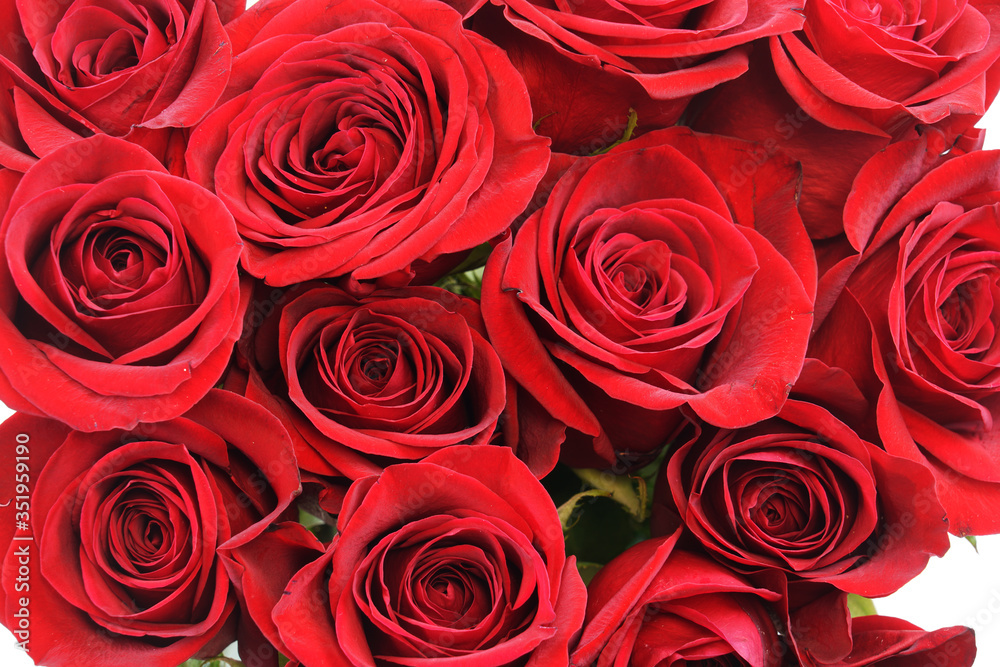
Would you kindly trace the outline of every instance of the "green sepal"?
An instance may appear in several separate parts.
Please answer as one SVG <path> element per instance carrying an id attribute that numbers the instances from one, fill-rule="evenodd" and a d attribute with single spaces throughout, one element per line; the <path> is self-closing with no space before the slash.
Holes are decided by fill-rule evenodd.
<path id="1" fill-rule="evenodd" d="M 558 507 L 558 514 L 564 533 L 569 531 L 575 521 L 573 517 L 578 504 L 582 500 L 587 497 L 611 497 L 611 493 L 600 489 L 590 489 L 578 493 L 574 495 L 568 500 Z"/>
<path id="2" fill-rule="evenodd" d="M 639 522 L 645 521 L 649 515 L 650 507 L 648 489 L 646 480 L 641 477 L 620 476 L 604 471 L 583 468 L 572 470 L 578 477 L 596 490 L 604 491 L 606 496 L 612 498 L 626 510 L 632 518 Z"/>
<path id="3" fill-rule="evenodd" d="M 877 613 L 874 603 L 871 599 L 852 593 L 848 595 L 848 607 L 852 618 L 862 616 L 876 615 Z"/>

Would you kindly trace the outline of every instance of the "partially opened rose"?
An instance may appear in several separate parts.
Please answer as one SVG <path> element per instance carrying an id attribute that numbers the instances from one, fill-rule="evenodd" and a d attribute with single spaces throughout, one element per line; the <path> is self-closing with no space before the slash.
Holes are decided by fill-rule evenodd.
<path id="1" fill-rule="evenodd" d="M 102 430 L 177 417 L 205 395 L 222 375 L 243 325 L 238 265 L 241 243 L 231 216 L 218 198 L 192 182 L 168 174 L 152 155 L 125 140 L 99 135 L 66 145 L 42 158 L 20 179 L 0 228 L 0 396 L 6 404 L 21 411 L 51 416 L 81 430 Z"/>
<path id="2" fill-rule="evenodd" d="M 663 445 L 679 418 L 676 408 L 686 404 L 707 421 L 726 426 L 746 425 L 777 413 L 801 367 L 810 325 L 815 276 L 814 256 L 795 208 L 795 168 L 778 160 L 747 179 L 730 178 L 752 146 L 725 138 L 700 135 L 679 128 L 645 135 L 596 158 L 581 158 L 560 177 L 547 202 L 491 254 L 483 276 L 482 307 L 488 333 L 506 370 L 546 412 L 569 428 L 561 453 L 576 465 L 608 466 L 620 458 L 633 463 Z M 555 434 L 539 447 L 556 448 L 559 437 Z"/>
<path id="3" fill-rule="evenodd" d="M 996 334 L 1000 321 L 1000 180 L 997 175 L 1000 153 L 985 150 L 955 157 L 927 173 L 921 170 L 925 156 L 917 143 L 909 153 L 905 145 L 881 155 L 860 173 L 845 216 L 845 229 L 860 254 L 843 293 L 812 342 L 812 353 L 830 365 L 848 370 L 875 407 L 879 437 L 888 453 L 917 461 L 934 472 L 938 492 L 954 534 L 985 534 L 1000 531 L 1000 518 L 994 508 L 1000 499 L 1000 451 L 996 437 L 1000 414 L 1000 339 Z M 843 345 L 844 340 L 864 341 L 864 353 Z"/>
<path id="4" fill-rule="evenodd" d="M 598 573 L 588 587 L 586 623 L 578 645 L 571 657 L 573 666 L 609 667 L 623 665 L 691 665 L 747 667 L 779 667 L 787 650 L 776 629 L 769 606 L 780 597 L 777 593 L 756 587 L 738 574 L 702 555 L 675 549 L 678 535 L 642 541 L 615 558 Z"/>
<path id="5" fill-rule="evenodd" d="M 329 550 L 296 574 L 272 614 L 281 638 L 294 658 L 311 667 L 387 664 L 426 666 L 452 663 L 482 666 L 529 665 L 533 666 L 568 665 L 570 648 L 581 626 L 587 594 L 573 558 L 566 558 L 561 526 L 552 500 L 530 471 L 506 447 L 456 446 L 440 450 L 420 462 L 391 465 L 380 476 L 361 479 L 352 486 L 338 520 L 339 533 Z"/>
<path id="6" fill-rule="evenodd" d="M 46 4 L 21 0 L 3 0 L 0 13 L 10 36 L 0 47 L 0 68 L 5 68 L 47 90 L 109 134 L 124 136 L 136 128 L 150 129 L 193 126 L 212 108 L 227 84 L 232 49 L 223 24 L 242 12 L 242 4 L 225 0 L 170 0 L 99 2 L 80 0 Z"/>
<path id="7" fill-rule="evenodd" d="M 0 432 L 10 442 L 21 442 L 30 464 L 30 514 L 15 524 L 14 504 L 2 509 L 3 568 L 0 577 L 0 611 L 4 625 L 15 631 L 24 595 L 30 596 L 31 625 L 26 649 L 37 663 L 54 667 L 93 664 L 122 666 L 139 664 L 176 665 L 195 655 L 213 656 L 236 638 L 240 599 L 221 560 L 219 548 L 246 545 L 282 516 L 300 487 L 294 455 L 280 423 L 260 407 L 232 393 L 215 390 L 183 417 L 130 431 L 78 432 L 51 420 L 19 414 L 4 422 Z M 4 447 L 4 469 L 13 469 L 17 449 Z M 28 565 L 30 590 L 17 584 L 21 565 Z"/>
<path id="8" fill-rule="evenodd" d="M 505 405 L 505 378 L 499 359 L 486 339 L 477 302 L 434 286 L 378 290 L 361 299 L 333 286 L 312 282 L 287 291 L 274 313 L 242 348 L 253 365 L 245 395 L 267 406 L 288 425 L 304 468 L 325 475 L 343 474 L 351 478 L 370 475 L 378 467 L 357 461 L 366 458 L 384 463 L 400 459 L 419 459 L 442 448 L 457 444 L 487 444 L 491 439 Z"/>
<path id="9" fill-rule="evenodd" d="M 438 1 L 298 0 L 261 8 L 274 14 L 266 23 L 253 11 L 229 26 L 236 42 L 244 47 L 235 65 L 227 102 L 211 114 L 192 136 L 187 161 L 192 178 L 217 192 L 230 208 L 247 243 L 242 263 L 250 273 L 275 286 L 349 274 L 360 280 L 392 276 L 392 284 L 403 284 L 436 259 L 463 253 L 501 233 L 526 206 L 548 162 L 547 142 L 534 133 L 524 84 L 502 50 L 462 27 L 461 15 Z"/>

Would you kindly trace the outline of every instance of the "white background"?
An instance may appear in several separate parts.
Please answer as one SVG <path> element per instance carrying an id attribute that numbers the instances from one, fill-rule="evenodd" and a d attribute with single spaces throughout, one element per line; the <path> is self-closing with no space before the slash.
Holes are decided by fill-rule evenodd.
<path id="1" fill-rule="evenodd" d="M 956 625 L 964 625 L 974 628 L 977 636 L 978 654 L 974 667 L 997 667 L 1000 663 L 1000 535 L 978 537 L 978 553 L 967 540 L 952 538 L 952 548 L 944 558 L 933 558 L 923 573 L 892 596 L 875 601 L 877 610 L 881 614 L 903 618 L 927 630 Z M 16 647 L 13 636 L 0 625 L 0 665 L 7 667 L 30 667 L 35 664 Z M 987 137 L 986 148 L 1000 148 L 1000 104 L 993 107 L 981 123 L 982 127 L 994 128 Z M 5 419 L 11 412 L 0 404 L 0 418 Z"/>

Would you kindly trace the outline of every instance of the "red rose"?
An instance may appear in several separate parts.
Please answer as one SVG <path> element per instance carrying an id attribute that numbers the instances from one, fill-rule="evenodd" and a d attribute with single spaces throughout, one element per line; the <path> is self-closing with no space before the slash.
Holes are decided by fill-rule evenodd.
<path id="1" fill-rule="evenodd" d="M 23 518 L 14 502 L 2 510 L 4 555 L 0 585 L 1 620 L 12 632 L 24 627 L 18 619 L 30 613 L 30 626 L 22 637 L 35 662 L 55 667 L 81 665 L 178 664 L 194 655 L 213 656 L 236 637 L 238 596 L 219 558 L 219 550 L 249 543 L 282 514 L 299 488 L 294 456 L 281 424 L 260 407 L 233 394 L 215 390 L 183 417 L 126 431 L 81 433 L 54 421 L 18 414 L 0 426 L 4 441 L 22 445 L 3 448 L 5 471 L 23 461 L 31 513 Z M 13 497 L 12 475 L 4 481 L 5 497 Z"/>
<path id="2" fill-rule="evenodd" d="M 916 123 L 933 124 L 952 116 L 966 116 L 965 126 L 970 127 L 982 116 L 996 92 L 996 85 L 987 83 L 988 73 L 995 71 L 1000 51 L 1000 11 L 991 0 L 975 0 L 942 4 L 927 2 L 895 3 L 891 5 L 847 2 L 843 0 L 811 0 L 805 4 L 805 23 L 803 30 L 770 38 L 775 69 L 786 90 L 809 116 L 832 128 L 882 136 L 899 136 Z"/>
<path id="3" fill-rule="evenodd" d="M 51 93 L 109 135 L 124 136 L 136 129 L 146 130 L 193 126 L 216 104 L 228 81 L 232 47 L 222 24 L 243 11 L 240 2 L 202 0 L 152 0 L 144 3 L 127 0 L 98 4 L 89 0 L 43 3 L 26 0 L 3 0 L 0 13 L 10 38 L 0 44 L 0 69 Z"/>
<path id="4" fill-rule="evenodd" d="M 3 92 L 0 96 L 0 116 L 7 120 L 0 129 L 0 167 L 22 173 L 28 170 L 40 157 L 70 142 L 93 134 L 93 126 L 77 114 L 68 109 L 59 101 L 41 90 L 34 90 L 18 77 L 0 66 L 0 82 Z M 5 210 L 6 206 L 0 206 L 0 211 Z"/>
<path id="5" fill-rule="evenodd" d="M 766 149 L 754 158 L 759 163 L 780 152 L 802 163 L 803 177 L 800 211 L 811 236 L 818 239 L 834 238 L 843 232 L 843 205 L 856 175 L 866 161 L 891 142 L 915 138 L 932 124 L 944 133 L 943 152 L 956 142 L 975 145 L 980 139 L 973 127 L 996 94 L 995 74 L 1000 53 L 1000 11 L 993 2 L 977 0 L 946 3 L 920 2 L 884 4 L 846 2 L 842 0 L 811 0 L 805 4 L 805 29 L 770 38 L 770 51 L 756 50 L 747 76 L 718 87 L 693 104 L 692 126 L 696 129 L 760 142 Z"/>
<path id="6" fill-rule="evenodd" d="M 544 410 L 571 429 L 563 454 L 579 465 L 601 466 L 614 463 L 617 457 L 642 458 L 662 445 L 679 418 L 676 408 L 687 404 L 706 421 L 730 428 L 749 424 L 777 413 L 801 367 L 810 326 L 815 273 L 814 257 L 794 205 L 794 168 L 774 164 L 741 181 L 726 180 L 733 165 L 746 157 L 747 144 L 679 129 L 648 134 L 597 158 L 582 158 L 559 179 L 544 207 L 532 214 L 516 234 L 493 251 L 484 274 L 482 305 L 488 332 L 506 370 Z"/>
<path id="7" fill-rule="evenodd" d="M 0 129 L 0 172 L 10 172 L 0 179 L 0 211 L 5 211 L 11 194 L 20 176 L 40 158 L 78 140 L 101 133 L 99 128 L 46 91 L 23 77 L 15 76 L 0 66 L 0 116 L 8 121 Z M 174 175 L 184 176 L 184 152 L 186 141 L 184 130 L 176 128 L 148 131 L 136 130 L 129 135 L 128 140 L 148 150 Z"/>
<path id="8" fill-rule="evenodd" d="M 312 667 L 393 663 L 419 666 L 451 661 L 480 667 L 518 664 L 542 666 L 568 664 L 568 650 L 582 623 L 586 592 L 573 558 L 567 558 L 557 512 L 546 491 L 525 466 L 505 447 L 455 446 L 435 453 L 420 462 L 389 466 L 380 476 L 358 480 L 351 488 L 338 521 L 339 534 L 325 554 L 297 573 L 272 614 L 282 639 L 295 658 Z"/>
<path id="9" fill-rule="evenodd" d="M 6 211 L 11 196 L 21 176 L 40 158 L 78 140 L 100 133 L 100 129 L 54 96 L 18 72 L 13 72 L 0 66 L 0 117 L 6 120 L 0 128 L 0 212 Z M 147 148 L 172 174 L 183 175 L 184 165 L 183 157 L 186 140 L 180 129 L 166 129 L 151 131 L 133 131 L 128 140 Z"/>
<path id="10" fill-rule="evenodd" d="M 0 399 L 20 411 L 51 416 L 83 431 L 104 430 L 177 417 L 205 395 L 222 374 L 243 324 L 238 265 L 240 242 L 230 214 L 216 197 L 191 182 L 168 174 L 150 154 L 123 140 L 99 135 L 70 144 L 44 157 L 26 173 L 16 189 L 2 224 L 0 276 Z"/>
<path id="11" fill-rule="evenodd" d="M 794 577 L 830 583 L 846 591 L 869 597 L 889 595 L 922 571 L 931 555 L 943 555 L 949 547 L 944 511 L 935 495 L 933 477 L 921 465 L 888 454 L 859 438 L 851 429 L 816 404 L 789 399 L 778 416 L 739 430 L 722 430 L 693 422 L 675 441 L 678 445 L 662 470 L 656 493 L 663 504 L 657 507 L 676 511 L 684 524 L 710 553 L 735 569 L 749 572 L 773 568 Z"/>
<path id="12" fill-rule="evenodd" d="M 252 11 L 231 26 L 236 44 L 247 44 L 234 67 L 230 91 L 236 96 L 210 115 L 191 138 L 187 162 L 193 178 L 216 191 L 231 209 L 247 244 L 242 262 L 249 272 L 276 286 L 348 274 L 358 279 L 391 277 L 393 284 L 404 283 L 429 262 L 466 251 L 502 232 L 525 207 L 548 162 L 547 142 L 532 132 L 530 110 L 523 82 L 500 49 L 462 27 L 460 14 L 440 3 L 387 0 L 300 0 L 261 10 L 276 13 L 266 22 Z"/>
<path id="13" fill-rule="evenodd" d="M 507 20 L 519 30 L 552 46 L 562 55 L 582 64 L 623 73 L 638 82 L 653 99 L 666 100 L 689 97 L 747 72 L 747 50 L 739 48 L 759 38 L 786 33 L 802 27 L 801 6 L 787 0 L 717 0 L 698 4 L 669 2 L 586 0 L 569 3 L 540 2 L 536 0 L 490 0 L 493 4 L 502 6 Z M 471 7 L 462 7 L 468 15 L 487 1 L 480 0 Z M 467 1 L 449 0 L 449 5 L 469 5 Z"/>
<path id="14" fill-rule="evenodd" d="M 312 532 L 299 523 L 292 521 L 273 523 L 259 537 L 245 542 L 234 548 L 225 550 L 223 557 L 235 585 L 239 588 L 246 611 L 268 643 L 259 645 L 255 653 L 243 652 L 245 663 L 249 665 L 268 664 L 267 658 L 279 652 L 286 657 L 290 652 L 281 637 L 272 615 L 273 608 L 281 598 L 286 587 L 298 571 L 322 555 L 325 549 Z M 299 664 L 293 661 L 284 666 Z M 297 505 L 301 506 L 301 496 Z M 257 655 L 256 660 L 250 655 Z"/>
<path id="15" fill-rule="evenodd" d="M 379 468 L 366 460 L 419 459 L 439 449 L 460 443 L 483 444 L 490 442 L 505 404 L 505 378 L 499 359 L 485 338 L 478 303 L 436 287 L 412 287 L 380 291 L 358 299 L 338 288 L 318 283 L 300 286 L 278 297 L 278 309 L 243 346 L 252 365 L 246 395 L 277 413 L 293 435 L 302 468 L 324 475 L 369 476 Z"/>
<path id="16" fill-rule="evenodd" d="M 447 0 L 466 15 L 470 26 L 503 48 L 527 83 L 538 132 L 553 139 L 553 150 L 583 155 L 607 148 L 624 134 L 630 109 L 637 115 L 636 134 L 676 124 L 692 96 L 747 72 L 748 46 L 755 39 L 799 29 L 803 20 L 796 4 L 787 0 L 718 0 L 700 3 L 650 2 L 613 2 L 606 0 L 579 0 L 569 3 L 539 2 L 535 0 L 493 0 L 493 6 L 483 0 Z"/>
<path id="17" fill-rule="evenodd" d="M 959 626 L 927 632 L 901 619 L 874 615 L 853 618 L 853 649 L 847 657 L 836 663 L 837 667 L 972 667 L 976 654 L 975 635 L 971 629 Z"/>
<path id="18" fill-rule="evenodd" d="M 586 618 L 583 633 L 571 661 L 572 666 L 655 665 L 730 665 L 744 667 L 778 667 L 787 649 L 779 637 L 767 605 L 781 597 L 774 592 L 756 588 L 736 573 L 703 556 L 675 549 L 676 535 L 643 541 L 616 557 L 597 574 L 589 586 Z"/>
<path id="19" fill-rule="evenodd" d="M 94 134 L 96 128 L 78 114 L 67 108 L 63 103 L 19 72 L 2 66 L 3 60 L 0 56 L 0 117 L 5 120 L 0 126 L 0 215 L 7 210 L 11 196 L 21 177 L 39 158 L 71 142 Z"/>
<path id="20" fill-rule="evenodd" d="M 1000 153 L 982 150 L 953 158 L 924 174 L 925 156 L 921 143 L 900 146 L 877 157 L 860 173 L 845 212 L 845 231 L 861 255 L 844 259 L 849 276 L 846 287 L 814 339 L 810 354 L 851 374 L 876 409 L 878 433 L 887 452 L 919 462 L 934 473 L 938 492 L 954 534 L 986 534 L 1000 531 L 1000 520 L 995 510 L 1000 498 L 1000 449 L 996 446 L 1000 409 L 1000 339 L 996 334 L 1000 321 L 1000 177 Z M 845 339 L 863 343 L 864 353 L 842 343 Z"/>

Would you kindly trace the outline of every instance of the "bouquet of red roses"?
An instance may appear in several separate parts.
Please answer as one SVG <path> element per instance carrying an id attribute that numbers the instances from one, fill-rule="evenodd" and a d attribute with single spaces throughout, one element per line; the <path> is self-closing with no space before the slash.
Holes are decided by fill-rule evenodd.
<path id="1" fill-rule="evenodd" d="M 928 0 L 262 0 L 249 8 L 228 0 L 0 0 L 0 399 L 18 412 L 0 427 L 0 620 L 38 663 L 51 667 L 86 665 L 411 666 L 970 667 L 977 651 L 971 628 L 928 630 L 874 612 L 870 599 L 891 594 L 949 548 L 949 537 L 1000 532 L 1000 152 L 984 151 L 978 122 L 1000 87 L 1000 0 Z M 218 655 L 236 641 L 240 660 Z"/>

